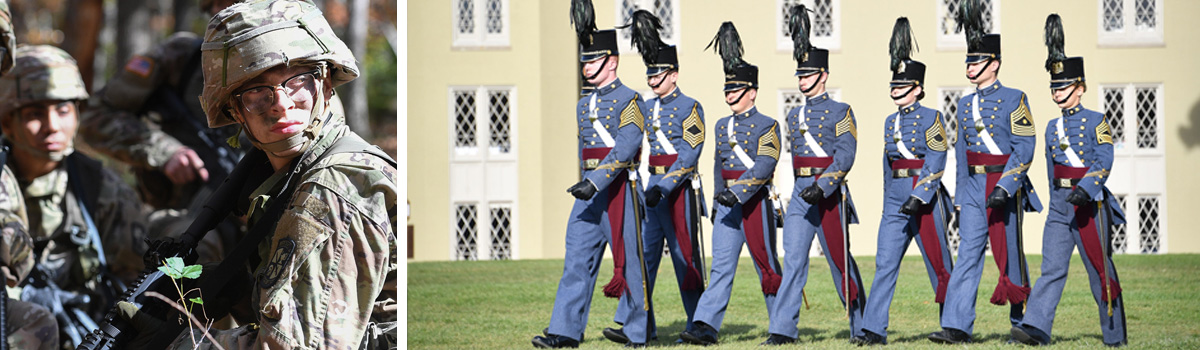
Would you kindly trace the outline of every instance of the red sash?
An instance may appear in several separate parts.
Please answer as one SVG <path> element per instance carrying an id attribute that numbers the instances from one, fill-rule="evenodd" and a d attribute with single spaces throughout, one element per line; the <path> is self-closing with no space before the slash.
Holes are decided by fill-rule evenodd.
<path id="1" fill-rule="evenodd" d="M 608 212 L 612 238 L 610 242 L 614 263 L 614 272 L 612 280 L 603 288 L 605 296 L 612 298 L 619 298 L 628 288 L 624 275 L 625 269 L 625 250 L 623 233 L 624 221 L 625 197 L 628 186 L 626 182 L 628 175 L 628 171 L 619 171 L 616 178 L 609 186 L 617 186 L 610 192 L 607 214 Z"/>
<path id="2" fill-rule="evenodd" d="M 834 262 L 836 266 L 843 274 L 839 277 L 843 284 L 842 294 L 848 296 L 845 298 L 847 303 L 854 301 L 858 294 L 858 286 L 856 280 L 846 278 L 848 272 L 846 265 L 846 249 L 843 228 L 843 220 L 840 208 L 841 198 L 839 190 L 834 193 L 820 200 L 818 204 L 822 217 L 822 229 L 828 250 L 826 252 Z"/>
<path id="3" fill-rule="evenodd" d="M 772 267 L 764 238 L 763 215 L 764 213 L 760 204 L 765 195 L 765 191 L 759 191 L 742 204 L 742 223 L 745 239 L 753 260 L 761 272 L 762 276 L 760 280 L 762 291 L 769 295 L 776 293 L 781 283 L 781 276 Z M 736 180 L 746 171 L 722 170 L 722 178 L 728 180 Z"/>
<path id="4" fill-rule="evenodd" d="M 933 214 L 934 206 L 930 205 L 922 205 L 916 214 L 919 224 L 919 233 L 927 258 L 932 266 L 937 277 L 937 286 L 935 290 L 935 300 L 938 304 L 944 302 L 950 274 L 947 270 L 942 254 L 942 244 L 936 229 L 935 219 Z M 900 169 L 922 169 L 925 160 L 915 159 L 900 159 L 892 163 L 893 170 Z M 920 177 L 912 177 L 914 189 Z"/>
<path id="5" fill-rule="evenodd" d="M 1007 210 L 987 207 L 988 234 L 994 258 L 1000 273 L 997 286 L 990 300 L 992 304 L 1001 305 L 1008 303 L 1018 304 L 1026 301 L 1031 289 L 1027 286 L 1014 284 L 1008 276 L 1008 259 L 1006 230 Z M 1010 155 L 995 155 L 973 152 L 967 152 L 968 166 L 981 165 L 1006 165 Z M 988 173 L 983 195 L 987 198 L 1003 174 L 998 173 Z"/>
<path id="6" fill-rule="evenodd" d="M 1090 203 L 1084 206 L 1075 206 L 1075 217 L 1082 244 L 1081 249 L 1087 252 L 1088 261 L 1099 274 L 1101 282 L 1102 301 L 1111 303 L 1122 292 L 1119 283 L 1115 278 L 1108 278 L 1107 266 L 1105 260 L 1107 256 L 1104 251 L 1103 244 L 1096 219 L 1096 215 L 1105 215 L 1104 211 L 1097 214 L 1097 206 Z M 1054 178 L 1082 179 L 1089 168 L 1077 167 L 1071 167 L 1060 165 L 1055 165 L 1054 172 Z"/>

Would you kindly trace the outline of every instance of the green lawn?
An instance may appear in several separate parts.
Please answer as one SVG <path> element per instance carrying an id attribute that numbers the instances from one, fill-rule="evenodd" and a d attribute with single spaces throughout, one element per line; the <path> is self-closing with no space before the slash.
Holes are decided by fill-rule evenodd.
<path id="1" fill-rule="evenodd" d="M 408 347 L 420 349 L 503 348 L 531 349 L 530 339 L 548 325 L 562 264 L 561 260 L 408 263 Z M 1130 348 L 1200 349 L 1200 255 L 1171 255 L 1149 256 L 1122 255 L 1115 258 L 1124 287 Z M 911 255 L 904 260 L 891 312 L 889 348 L 962 349 L 927 342 L 925 335 L 938 329 L 937 309 L 921 257 Z M 812 308 L 801 311 L 799 348 L 853 348 L 848 342 L 848 321 L 834 292 L 828 266 L 822 257 L 811 259 L 807 295 Z M 741 259 L 732 296 L 720 336 L 721 348 L 754 348 L 767 337 L 768 319 L 751 259 Z M 1077 256 L 1072 261 L 1070 276 L 1055 322 L 1054 348 L 1094 348 L 1102 345 L 1096 307 L 1089 290 L 1083 265 Z M 988 256 L 978 297 L 974 348 L 1014 348 L 1004 343 L 1009 337 L 1008 308 L 988 303 L 998 274 L 993 261 Z M 684 327 L 685 318 L 673 277 L 664 278 L 654 297 L 661 338 L 651 346 L 671 346 Z M 600 287 L 611 278 L 611 260 L 606 260 L 598 281 L 582 348 L 613 349 L 621 346 L 604 339 L 600 331 L 611 326 L 617 301 L 604 297 Z M 859 264 L 869 289 L 874 270 L 874 257 L 860 257 Z M 1032 280 L 1039 276 L 1041 255 L 1030 255 L 1029 261 Z M 674 276 L 668 258 L 658 275 Z"/>

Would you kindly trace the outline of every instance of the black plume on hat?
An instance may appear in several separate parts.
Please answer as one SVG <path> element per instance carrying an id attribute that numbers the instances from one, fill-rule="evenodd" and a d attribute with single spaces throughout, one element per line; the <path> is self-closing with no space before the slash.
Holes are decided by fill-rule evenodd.
<path id="1" fill-rule="evenodd" d="M 1054 64 L 1066 60 L 1067 58 L 1064 51 L 1065 42 L 1064 33 L 1060 16 L 1057 14 L 1051 14 L 1046 18 L 1044 38 L 1048 51 L 1048 57 L 1045 64 L 1046 70 L 1051 71 Z"/>
<path id="2" fill-rule="evenodd" d="M 959 4 L 959 9 L 957 17 L 957 21 L 958 29 L 965 32 L 969 49 L 976 48 L 982 44 L 983 37 L 986 33 L 983 21 L 983 4 L 978 0 L 961 0 Z"/>
<path id="3" fill-rule="evenodd" d="M 706 49 L 715 46 L 715 50 L 719 53 L 724 63 L 724 71 L 728 74 L 733 74 L 738 66 L 746 63 L 741 57 L 744 53 L 741 41 L 737 31 L 732 22 L 726 21 L 721 25 L 717 34 L 710 42 Z"/>
<path id="4" fill-rule="evenodd" d="M 631 27 L 632 33 L 631 39 L 632 43 L 642 55 L 643 59 L 648 66 L 657 62 L 657 58 L 660 47 L 668 45 L 661 40 L 659 31 L 664 28 L 659 19 L 650 12 L 646 10 L 637 10 L 632 15 L 630 24 L 624 27 Z"/>
<path id="5" fill-rule="evenodd" d="M 895 23 L 889 45 L 889 54 L 891 58 L 890 67 L 891 71 L 896 71 L 904 61 L 911 60 L 912 51 L 919 50 L 913 37 L 911 27 L 909 21 L 906 17 L 899 17 Z"/>
<path id="6" fill-rule="evenodd" d="M 793 55 L 794 59 L 801 62 L 805 60 L 805 54 L 813 48 L 809 37 L 811 30 L 811 24 L 808 15 L 808 10 L 805 5 L 800 4 L 790 7 L 788 21 L 791 32 L 791 36 L 794 44 Z"/>
<path id="7" fill-rule="evenodd" d="M 573 0 L 571 7 L 571 19 L 577 33 L 580 43 L 586 46 L 591 45 L 592 35 L 596 31 L 595 16 L 591 0 Z"/>

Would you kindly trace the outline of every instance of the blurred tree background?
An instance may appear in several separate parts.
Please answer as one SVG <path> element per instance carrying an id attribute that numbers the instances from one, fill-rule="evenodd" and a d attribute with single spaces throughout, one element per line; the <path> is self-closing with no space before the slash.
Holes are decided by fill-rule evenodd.
<path id="1" fill-rule="evenodd" d="M 177 31 L 189 31 L 202 36 L 209 18 L 199 7 L 200 0 L 9 0 L 18 44 L 42 44 L 58 46 L 69 52 L 78 62 L 89 91 L 95 93 L 133 55 L 145 52 Z M 396 151 L 396 76 L 396 2 L 392 0 L 314 0 L 338 35 L 355 52 L 362 75 L 356 80 L 336 89 L 346 105 L 348 123 L 354 131 L 391 154 Z"/>

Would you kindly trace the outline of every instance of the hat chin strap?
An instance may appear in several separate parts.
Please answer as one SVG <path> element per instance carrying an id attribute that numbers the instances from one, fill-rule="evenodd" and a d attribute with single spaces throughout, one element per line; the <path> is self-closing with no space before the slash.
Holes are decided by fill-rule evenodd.
<path id="1" fill-rule="evenodd" d="M 64 150 L 58 151 L 50 151 L 40 150 L 21 142 L 11 142 L 12 146 L 17 149 L 20 149 L 32 155 L 34 155 L 53 162 L 60 162 L 75 151 L 72 141 Z"/>

